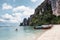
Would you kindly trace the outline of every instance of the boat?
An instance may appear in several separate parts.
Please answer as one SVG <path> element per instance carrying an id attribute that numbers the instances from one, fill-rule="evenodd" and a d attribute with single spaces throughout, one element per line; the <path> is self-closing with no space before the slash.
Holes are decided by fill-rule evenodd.
<path id="1" fill-rule="evenodd" d="M 33 28 L 35 29 L 48 29 L 52 28 L 52 25 L 41 25 L 43 26 L 37 26 Z"/>

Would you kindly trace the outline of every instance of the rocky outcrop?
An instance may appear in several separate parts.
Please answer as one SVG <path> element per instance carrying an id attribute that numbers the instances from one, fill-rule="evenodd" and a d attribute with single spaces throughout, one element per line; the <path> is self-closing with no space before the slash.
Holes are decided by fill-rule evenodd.
<path id="1" fill-rule="evenodd" d="M 27 26 L 27 20 L 28 19 L 24 18 L 23 23 L 20 23 L 20 26 Z"/>
<path id="2" fill-rule="evenodd" d="M 35 13 L 33 14 L 42 14 L 42 13 L 47 11 L 51 9 L 47 8 L 50 6 L 51 8 L 51 1 L 45 0 L 42 4 L 41 2 L 41 6 L 40 4 L 35 10 Z M 51 10 L 52 12 L 52 9 Z"/>
<path id="3" fill-rule="evenodd" d="M 38 6 L 35 10 L 34 14 L 30 16 L 27 20 L 25 19 L 24 19 L 22 24 L 25 26 L 35 26 L 33 25 L 38 26 L 46 24 L 60 24 L 60 16 L 57 16 L 53 14 L 52 5 L 51 0 L 46 0 L 42 2 L 41 5 Z"/>
<path id="4" fill-rule="evenodd" d="M 25 17 L 22 24 L 21 22 L 21 25 L 25 26 L 29 25 L 27 26 L 34 26 L 32 25 L 36 23 L 32 22 L 35 20 L 33 19 L 38 19 L 36 18 L 39 14 L 39 16 L 43 14 L 45 12 L 49 10 L 51 10 L 50 12 L 52 13 L 51 4 L 50 1 L 46 0 L 45 1 L 41 3 L 42 4 L 38 6 L 35 10 L 34 14 L 29 17 L 27 21 Z M 50 5 L 50 9 L 48 8 Z M 35 22 L 36 22 L 37 21 L 35 21 Z"/>

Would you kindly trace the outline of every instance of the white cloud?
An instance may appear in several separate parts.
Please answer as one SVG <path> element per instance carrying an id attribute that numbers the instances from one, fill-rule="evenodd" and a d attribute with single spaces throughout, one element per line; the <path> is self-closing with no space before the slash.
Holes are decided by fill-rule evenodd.
<path id="1" fill-rule="evenodd" d="M 0 22 L 5 22 L 5 20 L 4 19 L 0 19 Z"/>
<path id="2" fill-rule="evenodd" d="M 11 15 L 15 18 L 12 18 L 20 23 L 22 20 L 22 14 L 20 13 L 15 13 Z"/>
<path id="3" fill-rule="evenodd" d="M 35 2 L 39 0 L 31 0 L 31 2 Z"/>
<path id="4" fill-rule="evenodd" d="M 28 17 L 29 16 L 33 14 L 34 13 L 34 9 L 24 6 L 19 6 L 15 8 L 14 7 L 13 12 L 23 12 L 20 14 L 24 14 L 22 16 L 24 15 Z"/>
<path id="5" fill-rule="evenodd" d="M 2 15 L 2 19 L 4 19 L 6 23 L 7 22 L 14 23 L 18 23 L 22 20 L 20 20 L 21 18 L 20 17 L 20 13 L 16 13 L 11 15 L 6 13 L 7 14 Z M 3 21 L 4 20 L 2 20 L 2 21 Z"/>
<path id="6" fill-rule="evenodd" d="M 17 6 L 17 7 L 12 9 L 13 13 L 12 11 L 12 14 L 5 13 L 5 14 L 1 16 L 4 21 L 10 23 L 18 23 L 22 22 L 24 18 L 27 18 L 34 13 L 34 9 L 24 6 Z"/>
<path id="7" fill-rule="evenodd" d="M 12 15 L 11 15 L 7 13 L 5 14 L 1 17 L 7 19 L 12 18 Z"/>
<path id="8" fill-rule="evenodd" d="M 8 9 L 12 9 L 12 6 L 6 3 L 5 2 L 2 6 L 2 8 L 3 10 Z"/>

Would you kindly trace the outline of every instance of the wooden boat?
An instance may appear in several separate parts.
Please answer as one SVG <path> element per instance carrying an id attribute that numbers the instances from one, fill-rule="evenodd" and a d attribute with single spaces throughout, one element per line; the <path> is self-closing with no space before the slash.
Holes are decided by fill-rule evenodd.
<path id="1" fill-rule="evenodd" d="M 34 29 L 49 29 L 53 26 L 51 25 L 44 25 L 40 26 L 34 27 Z"/>

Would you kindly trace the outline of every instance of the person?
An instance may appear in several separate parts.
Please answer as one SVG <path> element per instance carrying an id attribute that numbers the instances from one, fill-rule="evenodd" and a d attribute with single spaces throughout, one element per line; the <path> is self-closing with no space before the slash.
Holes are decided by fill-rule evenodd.
<path id="1" fill-rule="evenodd" d="M 18 29 L 15 30 L 18 31 Z"/>

